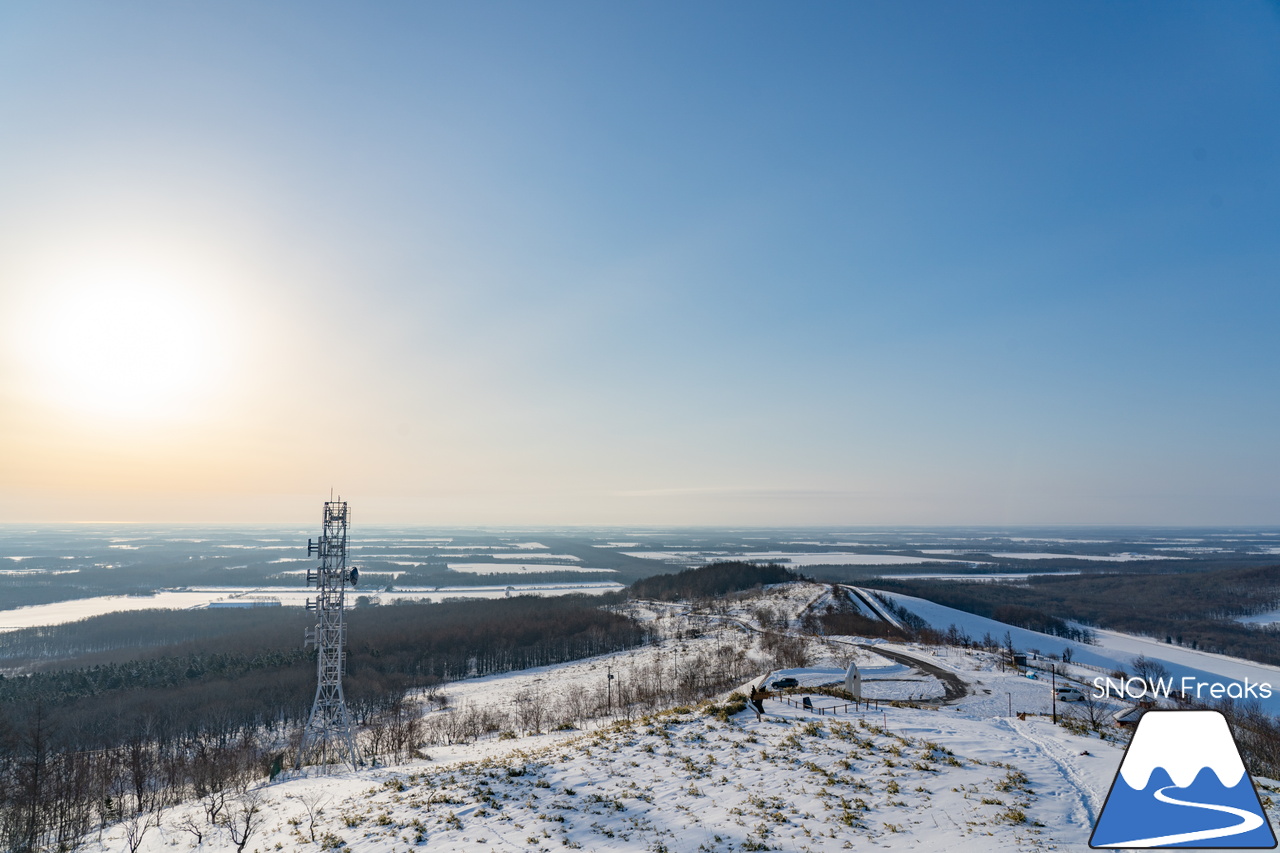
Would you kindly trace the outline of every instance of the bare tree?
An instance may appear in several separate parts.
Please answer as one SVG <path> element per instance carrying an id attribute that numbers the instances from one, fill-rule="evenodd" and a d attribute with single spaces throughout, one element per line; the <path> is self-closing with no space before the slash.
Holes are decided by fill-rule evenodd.
<path id="1" fill-rule="evenodd" d="M 1144 656 L 1139 656 L 1132 661 L 1131 665 L 1136 676 L 1142 679 L 1147 684 L 1147 691 L 1154 694 L 1157 680 L 1170 678 L 1170 673 L 1166 666 L 1158 660 L 1151 659 Z"/>
<path id="2" fill-rule="evenodd" d="M 783 668 L 802 667 L 808 665 L 809 659 L 806 639 L 801 636 L 795 636 L 770 632 L 765 632 L 760 640 L 764 651 L 772 656 L 776 668 Z"/>
<path id="3" fill-rule="evenodd" d="M 149 811 L 138 810 L 123 820 L 122 827 L 124 832 L 126 845 L 131 853 L 135 853 L 140 847 L 145 836 L 150 829 L 159 825 L 159 816 Z"/>
<path id="4" fill-rule="evenodd" d="M 233 842 L 237 845 L 237 853 L 242 853 L 249 839 L 262 825 L 265 819 L 263 812 L 263 795 L 260 789 L 251 789 L 244 792 L 236 797 L 229 806 L 226 818 L 228 829 Z"/>
<path id="5" fill-rule="evenodd" d="M 214 825 L 218 823 L 227 804 L 228 795 L 225 788 L 209 789 L 202 798 L 201 802 L 209 825 Z"/>
<path id="6" fill-rule="evenodd" d="M 540 691 L 531 689 L 525 689 L 518 692 L 513 699 L 520 727 L 525 732 L 531 734 L 541 733 L 547 708 L 545 699 Z"/>
<path id="7" fill-rule="evenodd" d="M 314 790 L 294 797 L 303 805 L 307 818 L 307 825 L 310 839 L 314 844 L 317 840 L 316 831 L 319 820 L 323 814 L 325 806 L 332 800 L 320 790 Z"/>
<path id="8" fill-rule="evenodd" d="M 178 823 L 178 828 L 184 831 L 191 833 L 195 838 L 197 847 L 201 844 L 208 825 L 201 822 L 199 818 L 191 812 L 187 812 Z"/>
<path id="9" fill-rule="evenodd" d="M 1064 716 L 1069 716 L 1081 722 L 1095 732 L 1100 732 L 1102 727 L 1108 716 L 1109 707 L 1101 702 L 1093 692 L 1084 692 L 1082 700 L 1076 703 L 1071 711 L 1063 711 Z"/>

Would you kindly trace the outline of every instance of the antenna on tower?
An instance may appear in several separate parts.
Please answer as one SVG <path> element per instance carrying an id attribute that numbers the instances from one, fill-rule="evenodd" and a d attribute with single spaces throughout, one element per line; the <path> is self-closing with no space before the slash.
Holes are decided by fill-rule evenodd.
<path id="1" fill-rule="evenodd" d="M 330 500 L 324 504 L 322 533 L 318 541 L 308 540 L 308 556 L 317 555 L 321 563 L 316 570 L 307 572 L 307 585 L 316 584 L 318 595 L 307 602 L 307 608 L 316 614 L 316 626 L 306 632 L 304 646 L 314 644 L 317 648 L 317 690 L 308 722 L 302 733 L 295 769 L 300 769 L 304 763 L 327 765 L 334 759 L 347 763 L 355 770 L 358 764 L 350 718 L 343 695 L 342 679 L 345 669 L 345 631 L 344 614 L 345 592 L 348 583 L 354 586 L 358 578 L 358 569 L 347 567 L 348 509 L 346 502 Z"/>

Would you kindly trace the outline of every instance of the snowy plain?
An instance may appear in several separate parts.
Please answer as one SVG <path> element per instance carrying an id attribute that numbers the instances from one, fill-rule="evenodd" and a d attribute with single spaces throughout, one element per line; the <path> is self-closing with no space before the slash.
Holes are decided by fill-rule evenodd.
<path id="1" fill-rule="evenodd" d="M 614 569 L 582 567 L 584 566 L 536 562 L 523 562 L 519 563 L 447 563 L 449 569 L 456 572 L 481 575 L 496 574 L 533 574 L 553 572 L 597 573 L 616 574 Z"/>
<path id="2" fill-rule="evenodd" d="M 1070 559 L 1109 562 L 1125 562 L 1155 560 L 1180 560 L 1188 558 L 1175 556 L 1146 554 L 1129 552 L 1106 555 L 1086 555 L 1066 553 L 1034 552 L 987 552 L 953 549 L 922 549 L 921 552 L 933 555 L 971 555 L 975 557 L 984 556 L 1014 560 L 1018 559 L 1035 560 Z"/>
<path id="3" fill-rule="evenodd" d="M 900 565 L 934 563 L 953 563 L 976 564 L 968 560 L 933 558 L 895 555 L 828 552 L 792 552 L 776 551 L 741 553 L 717 551 L 672 551 L 628 551 L 624 553 L 628 556 L 684 565 L 690 565 L 719 560 L 735 560 L 757 562 L 774 562 L 796 567 L 847 565 Z"/>
<path id="4" fill-rule="evenodd" d="M 1280 609 L 1244 617 L 1238 617 L 1236 621 L 1248 624 L 1266 625 L 1280 623 Z"/>

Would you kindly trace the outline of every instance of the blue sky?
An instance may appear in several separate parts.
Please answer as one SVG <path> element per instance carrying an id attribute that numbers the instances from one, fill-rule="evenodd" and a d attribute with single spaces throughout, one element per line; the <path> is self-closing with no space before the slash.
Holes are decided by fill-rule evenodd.
<path id="1" fill-rule="evenodd" d="M 431 523 L 896 524 L 995 523 L 1274 523 L 1280 516 L 1276 319 L 1280 319 L 1280 11 L 1270 3 L 885 4 L 332 3 L 8 4 L 0 18 L 0 304 L 8 347 L 0 352 L 0 436 L 15 453 L 0 462 L 0 510 L 13 520 L 279 520 L 310 517 L 315 497 L 334 485 L 376 520 Z M 107 295 L 96 330 L 81 334 L 67 312 Z M 140 358 L 117 354 L 121 340 L 136 341 Z"/>

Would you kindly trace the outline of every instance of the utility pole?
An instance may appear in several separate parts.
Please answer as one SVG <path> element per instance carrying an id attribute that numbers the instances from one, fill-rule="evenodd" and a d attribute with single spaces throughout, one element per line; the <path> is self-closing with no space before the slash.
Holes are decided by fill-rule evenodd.
<path id="1" fill-rule="evenodd" d="M 614 677 L 611 671 L 611 666 L 607 666 L 607 706 L 609 715 L 612 716 L 612 682 Z"/>
<path id="2" fill-rule="evenodd" d="M 306 632 L 304 646 L 314 644 L 317 649 L 317 688 L 308 723 L 303 730 L 295 769 L 300 769 L 310 758 L 314 764 L 327 765 L 334 759 L 345 762 L 355 769 L 358 763 L 350 719 L 343 695 L 342 678 L 345 671 L 345 650 L 346 642 L 344 616 L 345 590 L 349 581 L 353 587 L 358 579 L 358 569 L 347 567 L 348 507 L 346 502 L 332 500 L 324 503 L 321 538 L 314 542 L 308 539 L 308 555 L 318 555 L 320 567 L 307 573 L 307 585 L 317 585 L 317 596 L 307 602 L 307 609 L 316 614 L 316 626 Z"/>
<path id="3" fill-rule="evenodd" d="M 1052 685 L 1053 692 L 1052 709 L 1052 722 L 1056 725 L 1057 721 L 1056 706 L 1056 697 L 1057 693 L 1056 686 L 1056 666 L 1051 665 Z"/>

